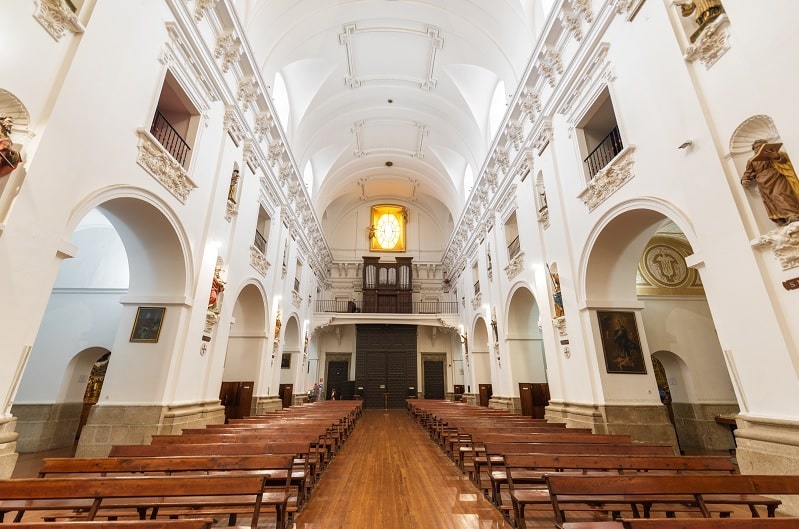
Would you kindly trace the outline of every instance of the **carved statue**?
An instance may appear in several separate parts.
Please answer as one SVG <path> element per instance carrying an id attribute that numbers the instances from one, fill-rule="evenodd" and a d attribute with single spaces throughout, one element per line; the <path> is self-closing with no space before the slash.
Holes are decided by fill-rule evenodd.
<path id="1" fill-rule="evenodd" d="M 239 171 L 236 169 L 234 169 L 231 176 L 230 184 L 229 189 L 228 200 L 235 204 L 236 202 L 235 196 L 236 198 L 237 185 L 239 178 Z"/>
<path id="2" fill-rule="evenodd" d="M 770 143 L 763 139 L 753 141 L 752 148 L 755 154 L 747 161 L 746 168 L 741 179 L 742 185 L 749 186 L 752 182 L 756 182 L 765 208 L 770 219 L 780 226 L 799 221 L 799 181 L 794 168 L 787 154 L 780 150 L 782 143 Z"/>
<path id="3" fill-rule="evenodd" d="M 0 178 L 9 175 L 19 164 L 22 160 L 19 152 L 13 148 L 13 142 L 10 137 L 12 126 L 13 128 L 13 118 L 6 116 L 0 116 Z"/>
<path id="4" fill-rule="evenodd" d="M 693 0 L 689 1 L 675 0 L 673 4 L 680 7 L 682 16 L 686 17 L 694 15 L 694 19 L 699 28 L 690 38 L 691 42 L 694 42 L 703 29 L 725 11 L 720 0 Z"/>
<path id="5" fill-rule="evenodd" d="M 217 267 L 214 274 L 208 306 L 208 310 L 212 312 L 218 313 L 221 307 L 221 303 L 219 298 L 220 294 L 224 291 L 225 283 L 220 277 L 221 269 Z"/>

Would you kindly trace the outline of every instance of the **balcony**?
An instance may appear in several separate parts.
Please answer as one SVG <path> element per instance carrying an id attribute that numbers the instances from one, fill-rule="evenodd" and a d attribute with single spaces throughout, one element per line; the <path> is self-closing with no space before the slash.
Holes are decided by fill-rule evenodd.
<path id="1" fill-rule="evenodd" d="M 169 153 L 181 166 L 185 166 L 185 162 L 190 148 L 186 142 L 163 115 L 157 109 L 151 126 L 150 133 Z"/>
<path id="2" fill-rule="evenodd" d="M 589 179 L 593 179 L 597 173 L 610 163 L 611 160 L 622 151 L 623 147 L 620 134 L 618 127 L 614 127 L 611 131 L 584 160 L 588 171 Z"/>
<path id="3" fill-rule="evenodd" d="M 458 302 L 454 301 L 415 301 L 409 303 L 409 307 L 403 304 L 402 310 L 388 310 L 387 305 L 380 305 L 379 310 L 371 313 L 396 314 L 458 314 Z M 333 300 L 316 300 L 315 312 L 328 313 L 366 313 L 363 309 L 364 305 L 361 301 Z M 410 308 L 410 311 L 405 309 Z"/>
<path id="4" fill-rule="evenodd" d="M 509 260 L 513 260 L 517 256 L 518 256 L 521 250 L 519 237 L 517 235 L 511 242 L 508 246 L 508 254 Z"/>

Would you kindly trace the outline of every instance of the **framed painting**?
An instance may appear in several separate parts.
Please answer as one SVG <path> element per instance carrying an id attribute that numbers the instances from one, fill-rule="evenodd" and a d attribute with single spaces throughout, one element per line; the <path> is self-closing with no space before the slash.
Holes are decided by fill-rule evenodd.
<path id="1" fill-rule="evenodd" d="M 289 353 L 284 353 L 282 354 L 281 363 L 281 368 L 284 369 L 290 369 L 291 365 L 291 354 Z"/>
<path id="2" fill-rule="evenodd" d="M 607 373 L 646 374 L 646 368 L 634 312 L 612 311 L 597 311 L 598 320 Z"/>
<path id="3" fill-rule="evenodd" d="M 138 307 L 133 327 L 130 338 L 130 342 L 157 343 L 159 338 L 165 312 L 165 307 Z"/>

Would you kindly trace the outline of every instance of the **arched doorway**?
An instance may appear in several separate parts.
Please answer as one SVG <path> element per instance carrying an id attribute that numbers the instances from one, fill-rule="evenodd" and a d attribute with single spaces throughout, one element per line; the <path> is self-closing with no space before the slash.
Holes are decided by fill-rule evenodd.
<path id="1" fill-rule="evenodd" d="M 488 324 L 484 318 L 478 317 L 474 322 L 473 326 L 472 337 L 470 341 L 471 353 L 471 366 L 474 382 L 477 387 L 472 389 L 477 392 L 476 403 L 481 406 L 489 406 L 490 400 L 493 395 L 493 389 L 491 365 L 492 361 L 490 351 L 493 347 L 489 342 Z M 467 387 L 467 392 L 473 391 Z"/>
<path id="2" fill-rule="evenodd" d="M 672 218 L 654 208 L 663 209 L 663 204 L 650 204 L 654 209 L 629 208 L 608 220 L 597 234 L 586 271 L 586 300 L 605 300 L 609 307 L 592 310 L 596 332 L 596 361 L 605 402 L 610 406 L 607 410 L 608 430 L 633 434 L 638 440 L 675 441 L 678 431 L 681 448 L 726 449 L 718 444 L 728 433 L 714 421 L 716 415 L 737 409 L 734 392 L 698 271 L 687 266 L 685 258 L 694 253 L 689 238 Z M 609 331 L 602 326 L 605 314 L 611 314 L 633 325 L 640 338 L 640 370 L 611 369 L 607 361 L 612 353 L 602 339 Z M 672 419 L 661 400 L 650 351 L 671 351 L 673 356 L 657 355 L 668 375 L 686 386 L 677 395 L 674 384 L 670 384 Z M 613 419 L 614 412 L 630 407 L 627 417 Z M 694 384 L 693 379 L 702 380 L 702 384 Z"/>
<path id="3" fill-rule="evenodd" d="M 226 420 L 253 415 L 255 408 L 254 393 L 267 341 L 265 301 L 262 292 L 255 284 L 245 285 L 239 294 L 234 305 L 232 322 L 227 344 L 225 361 L 219 398 L 221 403 L 225 408 L 225 416 Z"/>
<path id="4" fill-rule="evenodd" d="M 511 365 L 512 385 L 513 391 L 518 393 L 514 395 L 514 400 L 518 397 L 518 404 L 514 401 L 514 408 L 520 410 L 522 415 L 538 418 L 544 418 L 544 411 L 549 399 L 549 391 L 547 382 L 546 363 L 542 334 L 538 324 L 540 317 L 539 308 L 531 291 L 525 287 L 521 287 L 512 292 L 508 305 L 507 320 L 507 331 L 504 336 Z"/>

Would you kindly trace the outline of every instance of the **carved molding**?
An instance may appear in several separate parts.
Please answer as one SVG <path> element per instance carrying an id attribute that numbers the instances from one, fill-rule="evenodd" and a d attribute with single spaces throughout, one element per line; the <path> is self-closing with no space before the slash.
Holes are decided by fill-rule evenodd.
<path id="1" fill-rule="evenodd" d="M 523 270 L 524 264 L 524 252 L 521 252 L 515 256 L 505 268 L 506 275 L 508 280 L 512 280 L 514 278 Z"/>
<path id="2" fill-rule="evenodd" d="M 543 52 L 539 61 L 538 68 L 539 73 L 545 78 L 550 86 L 554 87 L 557 81 L 556 76 L 563 73 L 563 67 L 560 54 L 555 48 L 547 48 Z"/>
<path id="3" fill-rule="evenodd" d="M 51 36 L 58 42 L 67 31 L 71 31 L 73 34 L 84 33 L 84 28 L 78 20 L 77 16 L 68 6 L 64 0 L 39 0 L 37 12 L 33 16 Z"/>
<path id="4" fill-rule="evenodd" d="M 540 157 L 546 148 L 553 139 L 554 135 L 554 130 L 550 121 L 546 121 L 536 135 L 533 144 L 533 148 Z"/>
<path id="5" fill-rule="evenodd" d="M 214 57 L 220 60 L 220 67 L 223 73 L 227 72 L 232 64 L 238 61 L 242 53 L 241 43 L 235 33 L 231 32 L 228 32 L 218 35 L 214 52 Z"/>
<path id="6" fill-rule="evenodd" d="M 254 128 L 254 134 L 257 141 L 263 141 L 267 134 L 270 130 L 274 124 L 274 120 L 270 114 L 266 112 L 261 112 L 256 116 Z"/>
<path id="7" fill-rule="evenodd" d="M 214 7 L 214 6 L 218 0 L 196 0 L 195 6 L 194 17 L 195 21 L 197 22 L 201 21 L 204 16 L 206 11 Z"/>
<path id="8" fill-rule="evenodd" d="M 686 61 L 692 62 L 698 59 L 705 67 L 706 69 L 710 69 L 726 51 L 730 49 L 728 28 L 729 24 L 729 20 L 726 14 L 721 14 L 704 28 L 697 38 L 697 40 L 687 48 L 684 57 Z"/>
<path id="9" fill-rule="evenodd" d="M 622 14 L 626 14 L 627 21 L 632 21 L 635 16 L 645 1 L 646 0 L 611 0 L 611 5 L 615 5 L 617 13 Z"/>
<path id="10" fill-rule="evenodd" d="M 633 178 L 634 174 L 633 170 L 634 162 L 632 155 L 634 148 L 628 147 L 621 153 L 607 166 L 598 172 L 594 178 L 589 183 L 587 188 L 581 193 L 580 197 L 588 208 L 589 212 L 592 211 L 620 188 L 628 181 Z"/>
<path id="11" fill-rule="evenodd" d="M 161 144 L 144 129 L 138 129 L 139 139 L 137 163 L 183 203 L 187 200 L 189 193 L 197 186 L 189 177 L 187 172 L 164 148 Z"/>
<path id="12" fill-rule="evenodd" d="M 471 303 L 473 311 L 474 310 L 476 310 L 481 306 L 482 302 L 482 293 L 478 293 L 474 298 L 473 297 Z"/>
<path id="13" fill-rule="evenodd" d="M 548 207 L 543 207 L 538 213 L 537 218 L 538 222 L 546 229 L 550 226 L 550 217 Z"/>
<path id="14" fill-rule="evenodd" d="M 240 81 L 237 92 L 237 99 L 241 102 L 244 109 L 248 109 L 255 101 L 260 94 L 260 88 L 257 81 L 254 77 L 248 77 Z"/>
<path id="15" fill-rule="evenodd" d="M 227 106 L 224 113 L 223 120 L 223 128 L 229 135 L 237 147 L 243 140 L 246 136 L 245 128 L 240 120 L 235 108 L 230 106 Z"/>
<path id="16" fill-rule="evenodd" d="M 235 201 L 228 199 L 226 203 L 226 212 L 224 217 L 227 222 L 231 222 L 233 217 L 238 214 L 238 205 Z"/>
<path id="17" fill-rule="evenodd" d="M 218 323 L 220 319 L 220 315 L 214 311 L 208 310 L 206 313 L 206 317 L 205 321 L 204 332 L 208 334 L 212 333 L 214 326 Z"/>
<path id="18" fill-rule="evenodd" d="M 537 117 L 539 112 L 541 112 L 542 107 L 538 93 L 528 88 L 526 88 L 520 102 L 520 107 L 527 116 L 530 123 L 534 123 Z"/>
<path id="19" fill-rule="evenodd" d="M 510 121 L 507 126 L 507 133 L 510 140 L 515 150 L 518 151 L 520 147 L 523 140 L 523 126 L 521 121 Z"/>
<path id="20" fill-rule="evenodd" d="M 570 33 L 574 36 L 575 40 L 579 42 L 583 40 L 582 22 L 576 13 L 567 9 L 563 9 L 560 14 L 560 17 L 563 25 L 567 30 Z"/>
<path id="21" fill-rule="evenodd" d="M 575 13 L 585 20 L 589 24 L 593 22 L 594 16 L 591 6 L 591 0 L 569 0 L 569 3 L 572 7 Z"/>
<path id="22" fill-rule="evenodd" d="M 775 229 L 760 237 L 756 244 L 758 247 L 770 246 L 774 255 L 780 263 L 783 270 L 788 270 L 799 266 L 799 222 L 795 222 L 785 226 Z"/>

